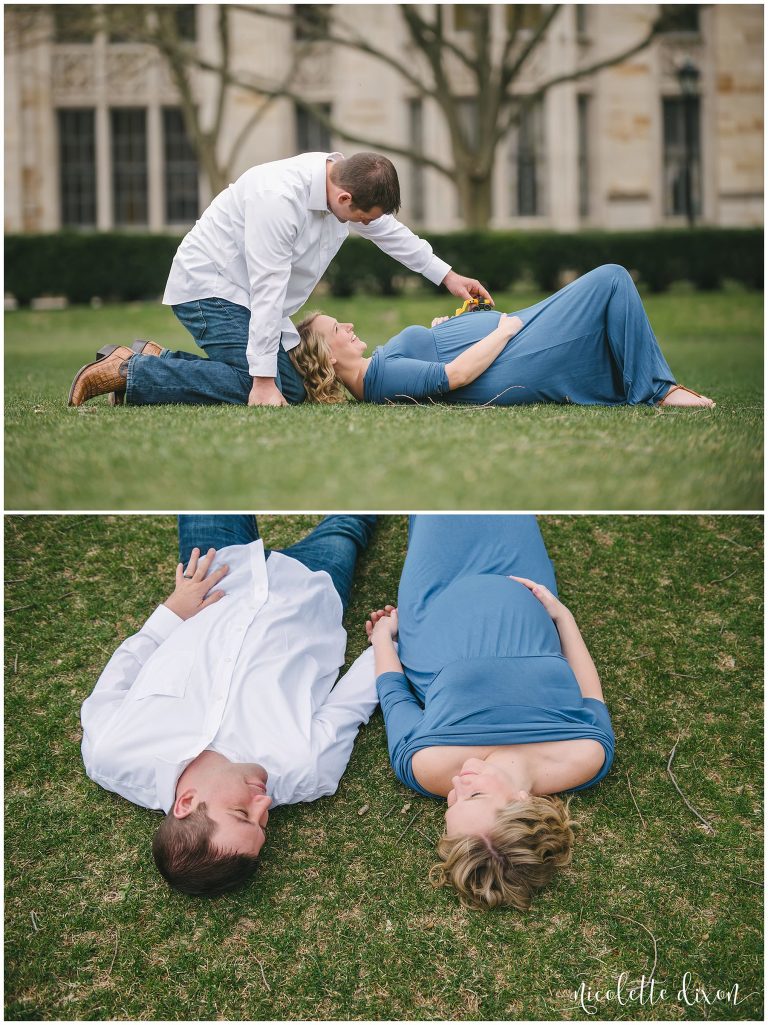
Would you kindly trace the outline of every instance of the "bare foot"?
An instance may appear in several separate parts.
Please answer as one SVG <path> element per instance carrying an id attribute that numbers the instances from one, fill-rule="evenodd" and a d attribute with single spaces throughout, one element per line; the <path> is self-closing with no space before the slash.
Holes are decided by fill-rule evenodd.
<path id="1" fill-rule="evenodd" d="M 665 407 L 702 407 L 713 408 L 716 404 L 713 400 L 681 385 L 673 385 L 665 397 L 658 405 Z"/>

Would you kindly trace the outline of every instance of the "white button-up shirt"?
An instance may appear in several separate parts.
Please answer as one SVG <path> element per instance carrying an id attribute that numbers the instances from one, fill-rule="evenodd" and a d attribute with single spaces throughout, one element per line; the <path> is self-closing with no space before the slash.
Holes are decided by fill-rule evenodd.
<path id="1" fill-rule="evenodd" d="M 218 551 L 214 565 L 225 563 L 231 568 L 220 586 L 227 596 L 185 621 L 161 604 L 139 632 L 126 640 L 110 660 L 81 711 L 83 731 L 82 754 L 88 776 L 97 783 L 139 805 L 168 812 L 174 803 L 176 784 L 185 767 L 206 748 L 237 762 L 258 762 L 268 770 L 267 792 L 277 805 L 311 800 L 334 793 L 348 762 L 359 726 L 367 721 L 378 703 L 372 649 L 368 649 L 333 687 L 345 656 L 346 639 L 340 599 L 326 571 L 312 572 L 296 560 L 273 551 L 266 560 L 261 540 L 246 546 L 232 546 Z"/>
<path id="2" fill-rule="evenodd" d="M 402 264 L 439 285 L 451 267 L 435 256 L 431 247 L 390 214 L 381 217 L 367 225 L 342 223 L 327 209 L 326 161 L 344 158 L 338 153 L 310 153 L 253 167 L 217 196 L 183 240 L 174 259 L 163 299 L 164 304 L 173 305 L 216 296 L 251 309 L 247 354 L 251 376 L 276 377 L 278 343 L 288 351 L 299 342 L 298 332 L 289 317 L 303 306 L 352 228 Z"/>

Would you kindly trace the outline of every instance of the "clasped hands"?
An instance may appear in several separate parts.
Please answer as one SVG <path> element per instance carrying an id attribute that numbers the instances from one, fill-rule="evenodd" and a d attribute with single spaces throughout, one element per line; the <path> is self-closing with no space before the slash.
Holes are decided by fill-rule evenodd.
<path id="1" fill-rule="evenodd" d="M 365 624 L 367 639 L 372 643 L 383 638 L 396 639 L 398 632 L 398 609 L 390 604 L 381 609 L 371 612 L 369 620 Z"/>

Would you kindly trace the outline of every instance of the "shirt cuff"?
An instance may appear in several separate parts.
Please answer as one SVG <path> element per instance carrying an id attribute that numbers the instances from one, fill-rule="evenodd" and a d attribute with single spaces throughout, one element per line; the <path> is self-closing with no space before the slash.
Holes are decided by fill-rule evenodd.
<path id="1" fill-rule="evenodd" d="M 248 354 L 248 360 L 249 372 L 252 377 L 261 377 L 276 378 L 277 374 L 277 354 L 264 356 L 256 356 Z"/>
<path id="2" fill-rule="evenodd" d="M 167 639 L 183 621 L 183 620 L 164 604 L 161 604 L 151 615 L 142 628 L 142 632 L 148 632 L 160 643 Z"/>
<path id="3" fill-rule="evenodd" d="M 449 264 L 437 257 L 433 256 L 427 269 L 422 274 L 433 283 L 437 285 L 441 284 L 445 277 L 452 268 Z"/>

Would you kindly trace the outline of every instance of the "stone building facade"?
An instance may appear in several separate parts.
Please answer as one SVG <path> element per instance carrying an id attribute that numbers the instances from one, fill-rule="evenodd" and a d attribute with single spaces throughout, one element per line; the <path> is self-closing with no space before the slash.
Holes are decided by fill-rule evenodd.
<path id="1" fill-rule="evenodd" d="M 498 147 L 493 178 L 491 227 L 572 230 L 580 228 L 642 229 L 687 223 L 686 168 L 689 173 L 694 216 L 699 224 L 739 226 L 762 225 L 763 187 L 763 8 L 761 4 L 687 5 L 677 27 L 625 62 L 551 89 Z M 43 32 L 13 32 L 17 9 L 6 7 L 5 102 L 5 231 L 42 232 L 68 227 L 96 230 L 125 229 L 180 232 L 188 227 L 213 195 L 186 136 L 177 93 L 164 62 L 150 46 L 67 30 L 67 4 L 42 10 Z M 393 69 L 364 54 L 319 41 L 299 68 L 300 94 L 324 106 L 350 132 L 397 146 L 412 147 L 449 159 L 448 134 L 440 112 Z M 582 67 L 629 47 L 646 33 L 659 5 L 563 5 L 519 90 L 528 91 L 553 74 Z M 232 179 L 252 164 L 326 147 L 349 152 L 369 147 L 342 142 L 286 98 L 267 104 L 253 93 L 235 92 L 224 110 L 221 143 L 227 149 L 259 107 L 266 107 L 230 168 Z M 233 10 L 233 66 L 274 82 L 284 77 L 298 45 L 294 23 L 258 17 Z M 449 231 L 464 226 L 455 188 L 449 178 L 395 155 L 403 189 L 402 219 L 418 228 Z M 339 5 L 335 12 L 376 45 L 419 65 L 395 4 Z M 216 61 L 216 4 L 179 7 L 188 44 L 212 61 Z M 193 86 L 202 117 L 215 115 L 211 76 L 196 71 Z M 464 5 L 445 5 L 449 38 L 462 46 Z M 700 72 L 692 96 L 684 101 L 677 71 L 687 58 Z M 502 19 L 508 5 L 495 5 L 494 17 Z M 274 5 L 275 13 L 290 13 L 291 5 Z"/>

